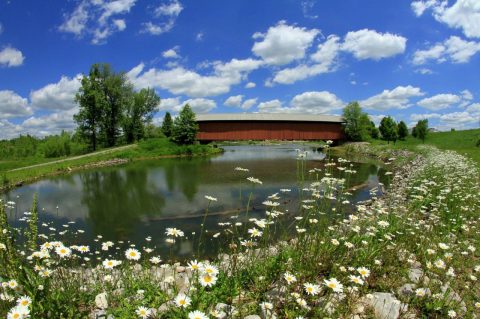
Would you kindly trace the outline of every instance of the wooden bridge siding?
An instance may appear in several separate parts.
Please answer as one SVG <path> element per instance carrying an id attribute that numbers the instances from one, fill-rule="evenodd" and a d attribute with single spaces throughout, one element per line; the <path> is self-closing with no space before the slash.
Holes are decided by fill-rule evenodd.
<path id="1" fill-rule="evenodd" d="M 253 122 L 243 121 L 239 122 L 231 121 L 219 122 L 199 122 L 199 132 L 197 136 L 199 140 L 211 141 L 220 140 L 328 140 L 326 139 L 334 140 L 343 139 L 344 137 L 341 123 L 296 122 L 263 122 L 257 121 Z"/>

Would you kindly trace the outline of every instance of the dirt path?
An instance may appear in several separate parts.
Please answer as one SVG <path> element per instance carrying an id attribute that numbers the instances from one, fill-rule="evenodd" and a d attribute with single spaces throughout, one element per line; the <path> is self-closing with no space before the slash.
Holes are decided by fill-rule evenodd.
<path id="1" fill-rule="evenodd" d="M 127 145 L 109 149 L 91 153 L 86 154 L 67 158 L 44 163 L 37 164 L 18 168 L 10 170 L 9 172 L 17 171 L 31 168 L 45 166 L 58 163 L 65 162 L 69 161 L 83 158 L 88 157 L 105 154 L 134 147 L 136 147 L 136 144 L 129 144 L 131 145 Z"/>

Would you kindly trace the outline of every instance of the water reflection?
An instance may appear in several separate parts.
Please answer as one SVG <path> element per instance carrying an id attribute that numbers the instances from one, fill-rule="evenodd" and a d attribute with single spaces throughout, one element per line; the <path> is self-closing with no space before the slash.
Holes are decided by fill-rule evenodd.
<path id="1" fill-rule="evenodd" d="M 165 227 L 176 227 L 182 229 L 190 238 L 192 232 L 198 232 L 207 201 L 203 196 L 210 195 L 218 198 L 218 202 L 212 203 L 206 225 L 210 235 L 219 230 L 218 222 L 235 221 L 231 218 L 243 212 L 249 192 L 253 192 L 251 217 L 264 218 L 265 210 L 261 204 L 267 196 L 285 187 L 293 190 L 283 198 L 283 208 L 293 211 L 297 208 L 298 189 L 302 188 L 297 179 L 297 149 L 303 147 L 296 145 L 275 146 L 241 146 L 227 147 L 224 154 L 208 158 L 185 158 L 135 162 L 128 165 L 77 172 L 69 175 L 53 177 L 13 190 L 5 196 L 17 202 L 17 212 L 29 211 L 34 191 L 38 193 L 42 220 L 52 222 L 58 227 L 70 221 L 75 221 L 78 227 L 86 230 L 75 241 L 93 244 L 95 236 L 101 234 L 104 240 L 132 242 L 138 244 L 145 244 L 145 237 L 152 236 L 152 244 L 162 247 L 165 252 L 169 250 L 164 241 Z M 378 186 L 379 181 L 389 182 L 376 163 L 367 162 L 354 162 L 351 167 L 358 172 L 352 176 L 349 185 L 361 185 L 354 191 L 353 202 L 367 199 L 371 188 Z M 324 154 L 310 148 L 306 163 L 307 169 L 324 167 Z M 192 242 L 187 239 L 173 247 L 177 255 L 190 255 L 193 248 Z M 246 181 L 247 176 L 253 176 L 263 181 L 263 185 L 254 185 Z M 247 173 L 233 170 L 238 166 L 247 168 L 251 171 Z M 11 220 L 18 224 L 18 220 L 12 216 Z"/>

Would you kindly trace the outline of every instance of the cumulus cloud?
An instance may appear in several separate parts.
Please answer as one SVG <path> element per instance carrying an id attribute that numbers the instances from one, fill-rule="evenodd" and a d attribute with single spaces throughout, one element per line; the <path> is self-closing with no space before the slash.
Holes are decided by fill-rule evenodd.
<path id="1" fill-rule="evenodd" d="M 76 104 L 74 100 L 76 94 L 81 85 L 81 75 L 78 75 L 72 78 L 62 76 L 59 82 L 49 84 L 40 89 L 31 92 L 30 95 L 31 105 L 37 109 L 56 110 L 69 110 L 75 108 Z"/>
<path id="2" fill-rule="evenodd" d="M 22 97 L 16 93 L 10 90 L 0 90 L 0 119 L 4 119 L 16 117 L 28 116 L 33 114 L 32 108 L 30 107 L 27 99 Z"/>
<path id="3" fill-rule="evenodd" d="M 288 25 L 285 21 L 280 21 L 277 25 L 270 27 L 266 33 L 261 33 L 257 32 L 253 36 L 254 39 L 260 41 L 255 42 L 252 48 L 252 52 L 257 56 L 262 58 L 267 64 L 274 65 L 285 65 L 295 60 L 302 59 L 305 55 L 306 50 L 310 47 L 313 41 L 320 31 L 317 29 L 308 29 L 292 25 Z"/>
<path id="4" fill-rule="evenodd" d="M 73 109 L 69 110 L 52 113 L 47 115 L 39 116 L 33 116 L 25 120 L 21 125 L 23 132 L 38 136 L 44 136 L 53 134 L 57 134 L 63 130 L 69 131 L 73 131 L 75 127 L 75 123 L 73 119 L 73 115 L 78 112 L 78 109 Z"/>
<path id="5" fill-rule="evenodd" d="M 163 4 L 154 9 L 154 15 L 157 20 L 147 22 L 143 24 L 144 28 L 143 32 L 149 33 L 153 35 L 159 35 L 170 31 L 175 25 L 177 19 L 180 14 L 183 10 L 182 4 L 178 0 L 174 0 L 167 3 Z"/>
<path id="6" fill-rule="evenodd" d="M 163 52 L 162 55 L 165 58 L 178 58 L 180 57 L 177 52 L 179 48 L 180 47 L 176 46 L 172 48 Z"/>
<path id="7" fill-rule="evenodd" d="M 298 65 L 294 67 L 281 70 L 276 73 L 272 81 L 281 84 L 291 84 L 297 81 L 301 80 L 321 74 L 331 72 L 335 70 L 335 62 L 340 48 L 339 37 L 335 35 L 330 35 L 324 43 L 319 44 L 315 53 L 311 55 L 312 63 Z"/>
<path id="8" fill-rule="evenodd" d="M 410 107 L 412 104 L 410 100 L 411 98 L 420 96 L 424 95 L 420 88 L 409 85 L 407 86 L 399 86 L 391 90 L 385 90 L 381 93 L 373 96 L 367 99 L 360 102 L 361 106 L 368 109 L 379 110 L 404 109 Z"/>
<path id="9" fill-rule="evenodd" d="M 411 3 L 411 7 L 417 17 L 421 16 L 426 10 L 439 4 L 437 0 L 429 0 L 425 1 L 419 0 L 421 1 L 414 1 Z"/>
<path id="10" fill-rule="evenodd" d="M 432 60 L 438 63 L 442 63 L 448 60 L 454 63 L 465 63 L 469 62 L 470 58 L 477 53 L 480 52 L 480 42 L 472 41 L 466 41 L 456 36 L 452 36 L 442 43 L 437 43 L 431 47 L 425 50 L 418 50 L 414 53 L 413 62 L 414 64 L 419 65 L 424 64 Z"/>
<path id="11" fill-rule="evenodd" d="M 92 44 L 100 44 L 105 43 L 107 38 L 116 32 L 126 30 L 126 23 L 124 19 L 115 18 L 116 16 L 128 13 L 135 4 L 137 0 L 120 0 L 106 1 L 102 0 L 94 1 L 82 0 L 71 13 L 64 15 L 64 21 L 59 27 L 59 31 L 73 34 L 78 37 L 90 36 Z"/>
<path id="12" fill-rule="evenodd" d="M 374 30 L 364 29 L 361 30 L 348 32 L 345 37 L 342 49 L 353 54 L 359 60 L 369 59 L 378 60 L 400 54 L 405 51 L 407 39 L 404 37 L 399 35 L 388 33 L 380 33 Z"/>
<path id="13" fill-rule="evenodd" d="M 245 86 L 245 88 L 249 89 L 252 88 L 256 87 L 256 84 L 253 82 L 248 82 Z"/>
<path id="14" fill-rule="evenodd" d="M 231 87 L 242 82 L 250 72 L 258 68 L 262 65 L 262 61 L 251 59 L 240 60 L 233 59 L 227 63 L 219 62 L 213 64 L 213 73 L 209 75 L 202 75 L 194 71 L 186 69 L 182 67 L 176 67 L 169 70 L 165 70 L 152 68 L 147 71 L 142 73 L 145 64 L 140 64 L 128 72 L 127 74 L 137 88 L 154 87 L 161 88 L 169 91 L 173 94 L 183 94 L 192 97 L 202 97 L 213 96 L 228 93 Z"/>
<path id="15" fill-rule="evenodd" d="M 440 110 L 448 108 L 454 105 L 459 103 L 461 101 L 461 97 L 457 95 L 451 94 L 439 94 L 434 96 L 420 100 L 417 104 L 418 105 L 424 108 L 431 110 Z"/>
<path id="16" fill-rule="evenodd" d="M 283 106 L 282 102 L 277 99 L 261 103 L 257 106 L 259 111 L 267 113 L 291 113 L 314 114 L 329 114 L 340 111 L 344 107 L 345 103 L 334 94 L 327 91 L 308 91 L 294 96 L 290 102 L 289 106 Z"/>
<path id="17" fill-rule="evenodd" d="M 163 99 L 160 104 L 159 111 L 171 111 L 177 113 L 185 106 L 183 105 L 189 104 L 189 105 L 195 113 L 207 113 L 215 108 L 216 108 L 216 103 L 214 100 L 202 98 L 190 99 L 180 102 L 180 98 L 176 97 L 177 98 L 173 98 Z"/>
<path id="18" fill-rule="evenodd" d="M 225 100 L 224 105 L 232 107 L 239 107 L 241 104 L 243 97 L 243 95 L 237 95 L 235 96 L 231 96 Z"/>
<path id="19" fill-rule="evenodd" d="M 22 52 L 17 49 L 10 47 L 5 47 L 4 49 L 0 51 L 0 66 L 12 67 L 19 66 L 23 64 L 25 58 Z"/>
<path id="20" fill-rule="evenodd" d="M 14 124 L 9 121 L 4 119 L 0 119 L 0 139 L 9 139 L 14 138 L 21 134 L 22 132 L 22 128 L 20 125 Z"/>

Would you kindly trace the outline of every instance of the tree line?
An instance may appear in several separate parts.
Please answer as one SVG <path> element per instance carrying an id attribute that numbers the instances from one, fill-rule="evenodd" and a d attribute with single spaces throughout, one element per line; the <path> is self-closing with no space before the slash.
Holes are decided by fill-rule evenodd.
<path id="1" fill-rule="evenodd" d="M 409 133 L 406 123 L 403 121 L 397 122 L 390 116 L 383 117 L 378 128 L 376 127 L 374 122 L 370 120 L 368 114 L 363 111 L 358 102 L 350 102 L 343 110 L 343 116 L 345 123 L 344 129 L 347 139 L 353 141 L 365 141 L 369 139 L 376 139 L 381 138 L 385 140 L 389 143 L 390 141 L 405 140 Z M 420 139 L 424 142 L 428 132 L 428 119 L 420 120 L 412 130 L 412 136 Z"/>

